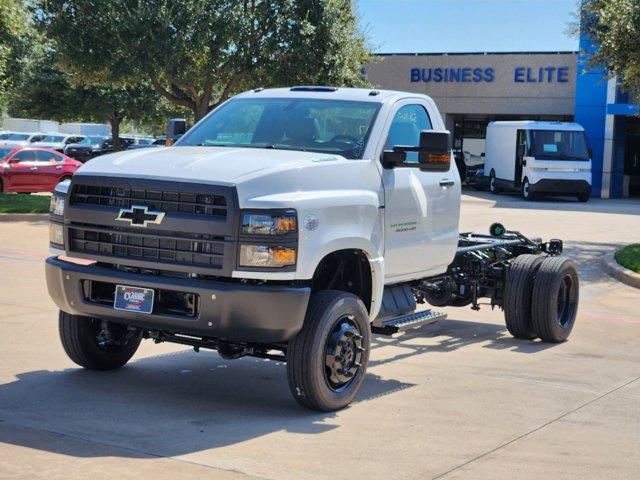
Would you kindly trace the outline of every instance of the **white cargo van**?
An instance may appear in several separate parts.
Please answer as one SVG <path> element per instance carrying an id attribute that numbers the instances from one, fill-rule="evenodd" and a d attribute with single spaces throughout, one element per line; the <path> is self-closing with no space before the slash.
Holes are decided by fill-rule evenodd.
<path id="1" fill-rule="evenodd" d="M 489 187 L 491 192 L 496 194 L 507 190 L 520 190 L 525 199 L 530 200 L 540 195 L 576 196 L 580 202 L 586 202 L 590 196 L 592 183 L 590 151 L 588 148 L 583 127 L 575 123 L 530 121 L 500 121 L 490 123 L 487 127 L 486 140 L 485 173 L 489 178 Z"/>

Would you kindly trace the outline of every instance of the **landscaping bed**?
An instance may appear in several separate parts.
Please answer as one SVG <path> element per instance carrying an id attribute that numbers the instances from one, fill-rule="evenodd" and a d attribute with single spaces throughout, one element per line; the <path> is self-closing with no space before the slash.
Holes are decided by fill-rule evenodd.
<path id="1" fill-rule="evenodd" d="M 615 253 L 615 258 L 618 264 L 624 267 L 637 273 L 640 273 L 640 244 L 632 244 L 620 250 Z"/>
<path id="2" fill-rule="evenodd" d="M 48 213 L 51 196 L 19 194 L 4 193 L 0 193 L 0 213 Z"/>

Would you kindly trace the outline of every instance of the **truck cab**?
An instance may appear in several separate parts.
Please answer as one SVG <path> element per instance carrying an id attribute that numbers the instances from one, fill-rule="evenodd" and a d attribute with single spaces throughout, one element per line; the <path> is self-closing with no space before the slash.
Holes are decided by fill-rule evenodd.
<path id="1" fill-rule="evenodd" d="M 492 193 L 503 191 L 520 191 L 527 201 L 543 195 L 576 196 L 579 201 L 586 202 L 591 194 L 591 159 L 583 127 L 575 123 L 555 122 L 522 121 L 504 122 L 490 122 L 487 128 L 486 141 L 485 173 L 489 178 L 489 187 Z"/>

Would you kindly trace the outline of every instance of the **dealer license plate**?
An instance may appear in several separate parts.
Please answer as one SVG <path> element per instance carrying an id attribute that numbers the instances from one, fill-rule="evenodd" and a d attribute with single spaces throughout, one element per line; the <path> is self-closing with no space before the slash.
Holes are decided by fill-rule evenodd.
<path id="1" fill-rule="evenodd" d="M 154 300 L 154 289 L 122 285 L 117 285 L 116 287 L 114 303 L 114 309 L 148 314 L 152 313 Z"/>

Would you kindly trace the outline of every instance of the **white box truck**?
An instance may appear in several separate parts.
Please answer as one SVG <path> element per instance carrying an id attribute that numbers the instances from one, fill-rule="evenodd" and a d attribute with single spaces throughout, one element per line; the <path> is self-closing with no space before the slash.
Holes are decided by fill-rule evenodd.
<path id="1" fill-rule="evenodd" d="M 524 198 L 530 200 L 540 195 L 576 196 L 580 202 L 585 202 L 589 199 L 592 184 L 590 151 L 587 146 L 584 128 L 577 123 L 532 121 L 499 121 L 490 123 L 487 128 L 486 139 L 485 175 L 489 176 L 489 190 L 496 195 L 502 191 L 521 191 Z"/>

